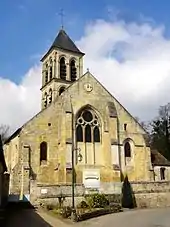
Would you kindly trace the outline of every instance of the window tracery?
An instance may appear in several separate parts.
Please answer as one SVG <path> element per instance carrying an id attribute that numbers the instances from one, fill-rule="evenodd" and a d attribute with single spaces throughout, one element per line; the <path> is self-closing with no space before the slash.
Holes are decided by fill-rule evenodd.
<path id="1" fill-rule="evenodd" d="M 93 111 L 85 109 L 78 115 L 76 123 L 76 136 L 77 142 L 83 142 L 94 143 L 99 142 L 101 141 L 100 136 L 100 126 L 99 121 L 97 116 Z"/>

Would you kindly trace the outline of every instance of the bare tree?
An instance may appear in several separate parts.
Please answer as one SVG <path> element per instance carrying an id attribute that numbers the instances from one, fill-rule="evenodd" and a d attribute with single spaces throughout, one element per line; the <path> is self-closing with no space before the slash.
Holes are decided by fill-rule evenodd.
<path id="1" fill-rule="evenodd" d="M 8 138 L 10 129 L 9 125 L 3 124 L 1 124 L 0 127 L 0 133 L 3 144 L 4 142 L 4 141 Z"/>
<path id="2" fill-rule="evenodd" d="M 147 133 L 149 133 L 150 126 L 150 122 L 141 121 L 139 117 L 135 117 L 136 121 L 144 128 Z"/>
<path id="3" fill-rule="evenodd" d="M 167 158 L 170 160 L 170 103 L 165 104 L 167 105 L 161 106 L 160 106 L 158 111 L 158 115 L 151 123 L 152 130 L 151 133 L 151 146 L 155 149 L 156 149 L 161 153 Z"/>

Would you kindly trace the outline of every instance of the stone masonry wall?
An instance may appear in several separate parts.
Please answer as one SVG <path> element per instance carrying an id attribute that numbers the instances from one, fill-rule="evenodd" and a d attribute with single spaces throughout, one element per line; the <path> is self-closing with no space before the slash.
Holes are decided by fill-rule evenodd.
<path id="1" fill-rule="evenodd" d="M 163 182 L 132 182 L 130 183 L 132 190 L 133 195 L 134 193 L 135 200 L 137 207 L 145 208 L 146 207 L 150 208 L 157 207 L 166 207 L 170 206 L 170 181 L 165 181 Z"/>
<path id="2" fill-rule="evenodd" d="M 35 205 L 37 205 L 41 203 L 44 204 L 55 204 L 59 202 L 59 199 L 57 198 L 64 198 L 64 205 L 71 205 L 72 195 L 72 188 L 71 184 L 59 185 L 47 185 L 37 184 L 37 185 L 32 182 L 32 188 L 31 193 L 32 191 L 31 199 L 31 203 Z M 81 201 L 82 200 L 85 193 L 85 189 L 83 185 L 80 184 L 75 186 L 75 202 L 77 203 Z"/>
<path id="3" fill-rule="evenodd" d="M 133 193 L 134 202 L 138 208 L 143 208 L 166 207 L 170 206 L 170 181 L 158 182 L 130 182 L 131 190 L 132 195 Z M 40 203 L 45 204 L 55 204 L 59 202 L 59 198 L 60 196 L 64 198 L 64 205 L 71 205 L 72 199 L 72 188 L 71 184 L 59 185 L 50 185 L 32 184 L 32 197 L 31 202 L 35 205 L 39 205 Z M 121 183 L 117 184 L 113 183 L 113 185 L 109 184 L 105 185 L 101 185 L 101 189 L 97 192 L 102 193 L 109 195 L 116 195 L 121 194 Z M 77 184 L 75 187 L 75 204 L 79 203 L 83 199 L 85 194 L 89 194 L 89 191 L 81 184 Z M 34 198 L 33 194 L 37 195 Z M 110 187 L 109 191 L 107 187 Z"/>

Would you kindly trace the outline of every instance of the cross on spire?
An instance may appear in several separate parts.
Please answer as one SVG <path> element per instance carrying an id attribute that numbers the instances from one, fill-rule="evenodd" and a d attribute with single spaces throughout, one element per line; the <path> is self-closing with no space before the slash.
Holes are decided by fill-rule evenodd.
<path id="1" fill-rule="evenodd" d="M 63 30 L 64 26 L 64 13 L 62 8 L 59 13 L 59 14 L 61 18 L 61 27 Z"/>

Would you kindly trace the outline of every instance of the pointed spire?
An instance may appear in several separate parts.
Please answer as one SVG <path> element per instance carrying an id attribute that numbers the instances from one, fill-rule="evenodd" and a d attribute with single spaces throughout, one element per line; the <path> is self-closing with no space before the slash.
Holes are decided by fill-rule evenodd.
<path id="1" fill-rule="evenodd" d="M 56 47 L 59 48 L 73 52 L 82 54 L 82 52 L 78 49 L 74 43 L 69 37 L 63 29 L 61 29 L 58 34 L 52 45 L 52 47 Z"/>
<path id="2" fill-rule="evenodd" d="M 42 59 L 53 49 L 56 48 L 68 51 L 82 55 L 83 55 L 85 54 L 81 52 L 74 43 L 63 29 L 61 29 L 58 34 L 49 50 L 46 54 Z"/>

